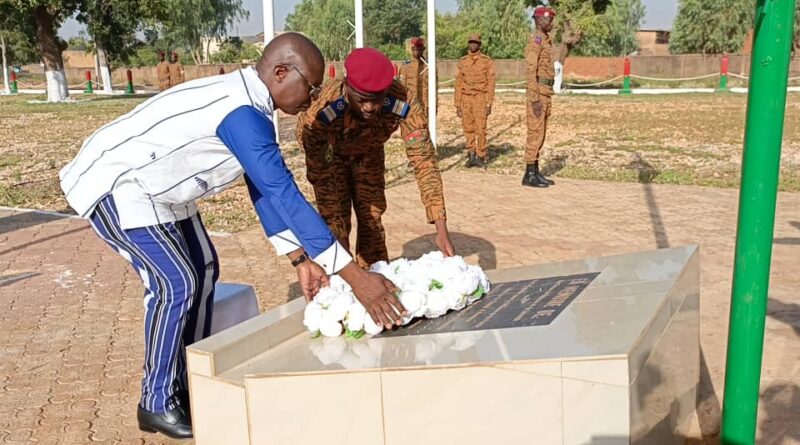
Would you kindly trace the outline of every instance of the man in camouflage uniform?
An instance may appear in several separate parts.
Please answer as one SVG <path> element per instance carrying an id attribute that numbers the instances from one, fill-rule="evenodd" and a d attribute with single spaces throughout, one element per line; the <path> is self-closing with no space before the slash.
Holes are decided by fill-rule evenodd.
<path id="1" fill-rule="evenodd" d="M 171 86 L 174 86 L 181 83 L 185 82 L 184 68 L 179 60 L 179 56 L 177 52 L 173 51 L 172 53 L 171 62 L 169 65 L 169 74 Z"/>
<path id="2" fill-rule="evenodd" d="M 404 62 L 400 67 L 398 73 L 398 80 L 404 84 L 408 90 L 408 100 L 409 104 L 419 101 L 426 116 L 428 115 L 428 68 L 423 56 L 425 48 L 424 38 L 419 37 L 415 37 L 411 39 L 410 48 L 412 59 Z M 401 133 L 406 131 L 407 127 L 401 125 Z M 404 137 L 408 134 L 404 133 L 400 135 Z"/>
<path id="3" fill-rule="evenodd" d="M 551 8 L 543 7 L 537 7 L 534 11 L 533 17 L 536 24 L 536 32 L 529 36 L 525 51 L 525 55 L 527 66 L 527 102 L 526 106 L 527 126 L 527 135 L 525 155 L 526 170 L 522 182 L 522 186 L 541 187 L 547 187 L 555 183 L 544 177 L 539 170 L 539 159 L 546 135 L 547 126 L 551 112 L 553 89 L 555 74 L 553 46 L 549 34 L 553 26 L 555 13 Z"/>
<path id="4" fill-rule="evenodd" d="M 156 67 L 157 71 L 157 75 L 159 84 L 159 88 L 162 92 L 167 89 L 171 86 L 170 81 L 170 77 L 169 62 L 166 61 L 165 54 L 163 51 L 159 51 L 158 55 L 159 59 L 159 62 Z"/>
<path id="5" fill-rule="evenodd" d="M 492 59 L 481 52 L 481 35 L 474 34 L 469 37 L 469 53 L 460 59 L 457 65 L 455 81 L 455 98 L 454 102 L 458 117 L 462 118 L 462 124 L 468 152 L 466 167 L 484 167 L 487 161 L 488 153 L 486 135 L 487 117 L 491 114 L 495 91 L 495 66 Z"/>
<path id="6" fill-rule="evenodd" d="M 318 210 L 340 242 L 349 250 L 349 236 L 351 228 L 351 208 L 355 211 L 357 226 L 355 257 L 362 266 L 389 259 L 381 217 L 386 209 L 384 144 L 399 127 L 403 128 L 406 153 L 415 174 L 428 222 L 436 225 L 436 244 L 445 255 L 455 255 L 446 224 L 446 214 L 442 181 L 437 164 L 436 153 L 428 135 L 426 119 L 419 101 L 408 102 L 409 93 L 406 87 L 394 78 L 394 68 L 388 57 L 371 48 L 355 49 L 345 60 L 346 78 L 329 80 L 309 109 L 299 115 L 297 127 L 297 139 L 306 156 L 307 177 L 314 189 Z"/>

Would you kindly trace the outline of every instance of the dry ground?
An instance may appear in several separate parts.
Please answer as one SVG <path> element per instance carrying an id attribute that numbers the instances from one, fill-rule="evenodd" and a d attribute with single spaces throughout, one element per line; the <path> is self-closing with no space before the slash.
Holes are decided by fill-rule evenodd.
<path id="1" fill-rule="evenodd" d="M 544 157 L 545 172 L 557 177 L 633 182 L 685 184 L 731 187 L 738 185 L 746 103 L 746 96 L 737 94 L 682 94 L 658 96 L 558 96 L 555 101 Z M 0 205 L 69 211 L 58 186 L 57 173 L 76 153 L 81 143 L 94 129 L 143 102 L 143 97 L 99 97 L 63 104 L 31 103 L 32 96 L 0 97 Z M 523 94 L 499 94 L 489 121 L 490 172 L 520 175 L 526 133 Z M 251 226 L 257 222 L 242 184 L 202 203 L 205 218 L 213 230 L 235 232 Z M 800 94 L 789 94 L 782 158 L 781 190 L 800 191 Z M 459 122 L 452 106 L 452 95 L 442 94 L 440 99 L 439 128 L 440 167 L 444 170 L 462 169 L 464 141 Z M 413 180 L 400 140 L 395 137 L 387 146 L 387 179 L 390 187 Z M 281 124 L 285 156 L 305 193 L 311 191 L 305 179 L 302 154 L 292 141 L 294 120 L 285 116 Z"/>

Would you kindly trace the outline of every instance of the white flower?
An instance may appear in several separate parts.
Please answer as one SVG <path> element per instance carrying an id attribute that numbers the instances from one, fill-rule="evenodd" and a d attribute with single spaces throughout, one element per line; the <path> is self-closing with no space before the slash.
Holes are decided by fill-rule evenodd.
<path id="1" fill-rule="evenodd" d="M 400 302 L 411 317 L 419 317 L 425 314 L 426 306 L 426 295 L 423 293 L 418 291 L 407 289 L 402 292 L 399 297 Z"/>
<path id="2" fill-rule="evenodd" d="M 338 298 L 339 294 L 337 291 L 330 287 L 325 287 L 320 290 L 314 298 L 314 300 L 324 307 L 329 306 L 332 302 Z"/>
<path id="3" fill-rule="evenodd" d="M 459 310 L 465 307 L 467 303 L 467 298 L 465 295 L 454 289 L 448 289 L 446 288 L 443 292 L 448 304 L 448 308 L 452 310 Z"/>
<path id="4" fill-rule="evenodd" d="M 376 335 L 382 332 L 384 328 L 382 324 L 376 323 L 368 313 L 364 320 L 364 329 L 368 335 Z"/>
<path id="5" fill-rule="evenodd" d="M 335 299 L 331 303 L 327 308 L 328 316 L 336 321 L 340 321 L 344 319 L 347 314 L 350 307 L 355 301 L 351 295 L 344 293 L 339 293 Z"/>
<path id="6" fill-rule="evenodd" d="M 304 320 L 303 322 L 309 331 L 314 332 L 319 331 L 323 318 L 323 309 L 317 302 L 313 301 L 307 305 L 304 311 Z"/>
<path id="7" fill-rule="evenodd" d="M 354 302 L 350 307 L 344 321 L 346 327 L 351 331 L 355 332 L 364 329 L 365 320 L 368 315 L 366 309 L 358 302 Z"/>
<path id="8" fill-rule="evenodd" d="M 337 337 L 341 335 L 343 331 L 343 328 L 340 322 L 329 319 L 323 319 L 319 329 L 322 335 L 326 337 Z"/>
<path id="9" fill-rule="evenodd" d="M 386 270 L 389 266 L 388 262 L 384 261 L 378 261 L 380 262 L 373 263 L 370 268 L 370 271 L 377 273 L 381 273 Z"/>
<path id="10" fill-rule="evenodd" d="M 445 294 L 442 291 L 434 290 L 427 293 L 426 308 L 425 317 L 430 318 L 436 318 L 446 313 L 449 308 L 449 303 Z"/>
<path id="11" fill-rule="evenodd" d="M 479 284 L 479 278 L 473 273 L 469 271 L 461 272 L 455 279 L 448 280 L 445 287 L 453 287 L 455 292 L 463 296 L 468 296 L 474 293 L 478 288 Z"/>

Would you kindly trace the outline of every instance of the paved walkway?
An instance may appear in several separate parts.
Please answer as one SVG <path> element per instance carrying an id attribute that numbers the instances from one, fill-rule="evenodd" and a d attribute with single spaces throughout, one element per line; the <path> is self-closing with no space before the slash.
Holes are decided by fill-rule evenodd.
<path id="1" fill-rule="evenodd" d="M 0 440 L 4 443 L 168 443 L 160 436 L 142 434 L 136 429 L 135 407 L 138 397 L 142 350 L 140 327 L 142 320 L 141 284 L 125 263 L 96 238 L 84 220 L 2 210 L 0 214 L 0 373 Z M 459 172 L 445 175 L 451 229 L 456 246 L 468 259 L 489 269 L 698 243 L 702 246 L 702 383 L 699 415 L 702 432 L 709 434 L 718 429 L 724 364 L 737 200 L 736 190 L 689 187 L 559 180 L 557 186 L 546 190 L 522 189 L 518 177 Z M 758 430 L 760 444 L 800 444 L 800 310 L 798 260 L 800 256 L 800 194 L 781 194 L 778 205 Z M 263 311 L 297 294 L 293 272 L 285 259 L 276 259 L 258 228 L 244 233 L 214 238 L 222 263 L 222 280 L 255 284 Z M 426 225 L 415 184 L 407 183 L 391 188 L 385 224 L 389 235 L 391 256 L 415 256 L 433 248 L 431 226 Z"/>

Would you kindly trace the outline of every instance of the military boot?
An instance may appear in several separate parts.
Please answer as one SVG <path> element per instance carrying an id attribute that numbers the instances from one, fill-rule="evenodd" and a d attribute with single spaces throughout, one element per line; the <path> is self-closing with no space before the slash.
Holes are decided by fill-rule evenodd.
<path id="1" fill-rule="evenodd" d="M 472 151 L 468 151 L 468 158 L 465 164 L 466 169 L 467 168 L 471 168 L 477 166 L 478 164 L 476 153 Z"/>
<path id="2" fill-rule="evenodd" d="M 524 175 L 522 181 L 522 185 L 526 186 L 544 188 L 549 187 L 549 183 L 545 179 L 539 172 L 538 166 L 538 162 L 534 162 L 533 164 L 528 164 Z"/>

